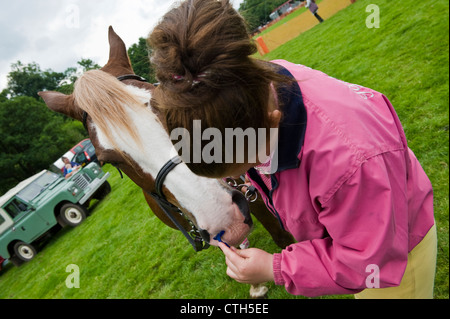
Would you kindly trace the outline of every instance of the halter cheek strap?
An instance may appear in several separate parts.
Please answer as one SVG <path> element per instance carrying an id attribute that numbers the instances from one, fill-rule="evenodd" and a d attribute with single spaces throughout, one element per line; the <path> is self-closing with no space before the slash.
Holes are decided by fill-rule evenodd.
<path id="1" fill-rule="evenodd" d="M 143 82 L 147 82 L 148 81 L 144 78 L 135 74 L 125 74 L 127 75 L 122 75 L 117 77 L 118 80 L 121 81 L 127 80 L 131 79 L 136 80 Z"/>
<path id="2" fill-rule="evenodd" d="M 209 248 L 210 234 L 205 230 L 199 229 L 183 214 L 179 208 L 168 201 L 162 191 L 164 181 L 169 172 L 173 170 L 176 166 L 182 162 L 182 158 L 179 155 L 169 160 L 160 170 L 157 175 L 155 182 L 156 191 L 154 192 L 145 191 L 157 202 L 161 209 L 172 222 L 183 234 L 192 246 L 196 252 Z M 171 213 L 175 212 L 182 216 L 187 220 L 191 227 L 191 229 L 188 233 L 184 228 Z"/>
<path id="3" fill-rule="evenodd" d="M 88 115 L 86 111 L 83 111 L 82 118 L 82 122 L 84 127 L 87 132 L 88 130 L 87 123 L 87 119 Z"/>
<path id="4" fill-rule="evenodd" d="M 166 163 L 159 171 L 156 178 L 155 182 L 156 192 L 158 196 L 165 198 L 165 197 L 162 192 L 162 187 L 165 179 L 169 172 L 176 166 L 182 162 L 182 160 L 180 156 L 175 156 Z"/>

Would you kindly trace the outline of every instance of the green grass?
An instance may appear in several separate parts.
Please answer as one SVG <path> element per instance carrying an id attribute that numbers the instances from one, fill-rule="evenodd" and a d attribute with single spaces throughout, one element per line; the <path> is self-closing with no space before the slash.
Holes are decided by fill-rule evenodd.
<path id="1" fill-rule="evenodd" d="M 181 233 L 166 226 L 153 215 L 147 205 L 140 189 L 126 176 L 122 179 L 113 167 L 107 165 L 103 168 L 112 174 L 109 180 L 113 191 L 102 201 L 92 201 L 90 208 L 91 214 L 85 222 L 76 228 L 62 230 L 41 250 L 34 260 L 17 268 L 9 264 L 0 274 L 0 298 L 170 298 L 247 298 L 249 294 L 249 286 L 236 283 L 225 275 L 226 268 L 223 255 L 218 248 L 214 247 L 196 254 Z M 249 238 L 253 245 L 274 252 L 278 251 L 266 231 L 257 222 L 255 230 Z M 68 275 L 65 268 L 70 264 L 76 264 L 80 271 L 80 288 L 67 288 L 65 282 Z M 271 298 L 282 298 L 289 297 L 282 287 L 272 287 Z"/>
<path id="2" fill-rule="evenodd" d="M 394 105 L 404 126 L 409 143 L 433 183 L 435 194 L 435 213 L 439 237 L 437 276 L 435 286 L 435 298 L 449 299 L 449 261 L 448 257 L 449 221 L 448 122 L 449 118 L 448 99 L 449 82 L 448 77 L 448 0 L 419 2 L 399 1 L 394 5 L 388 0 L 359 0 L 336 15 L 265 56 L 267 60 L 281 58 L 318 69 L 336 78 L 366 86 L 384 93 Z M 78 228 L 61 230 L 43 249 L 33 261 L 18 268 L 8 265 L 0 274 L 0 298 L 248 298 L 249 286 L 237 283 L 226 276 L 223 254 L 216 247 L 196 254 L 182 234 L 163 225 L 151 212 L 144 200 L 141 190 L 126 177 L 122 180 L 115 169 L 106 164 L 105 169 L 112 173 L 110 180 L 112 191 L 105 200 L 91 204 L 92 215 Z M 279 250 L 262 227 L 258 222 L 249 238 L 252 245 L 273 253 Z M 367 29 L 365 7 L 371 3 L 379 5 L 381 12 L 381 28 Z M 80 269 L 80 288 L 66 288 L 65 281 L 68 275 L 65 271 L 68 264 L 77 264 Z M 303 298 L 290 295 L 281 287 L 271 284 L 268 298 Z M 346 295 L 323 298 L 353 298 Z"/>
<path id="3" fill-rule="evenodd" d="M 397 112 L 402 123 L 408 140 L 409 146 L 415 153 L 431 180 L 435 195 L 435 216 L 438 228 L 438 262 L 435 292 L 436 297 L 448 298 L 449 288 L 449 172 L 449 18 L 449 2 L 444 0 L 415 2 L 413 6 L 407 1 L 396 2 L 395 6 L 388 0 L 360 0 L 319 25 L 264 56 L 266 60 L 281 58 L 320 70 L 335 78 L 369 87 L 383 93 L 389 98 Z M 369 4 L 377 4 L 380 8 L 380 29 L 368 29 L 365 24 L 365 19 L 370 14 L 365 12 L 365 7 Z"/>

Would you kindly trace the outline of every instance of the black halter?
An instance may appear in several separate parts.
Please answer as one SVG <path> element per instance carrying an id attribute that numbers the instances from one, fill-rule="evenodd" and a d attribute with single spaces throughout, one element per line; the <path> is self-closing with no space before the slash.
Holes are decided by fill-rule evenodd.
<path id="1" fill-rule="evenodd" d="M 181 156 L 176 156 L 171 159 L 162 167 L 158 173 L 155 181 L 156 191 L 152 192 L 144 191 L 156 201 L 161 209 L 172 222 L 183 234 L 185 236 L 196 252 L 209 248 L 210 235 L 206 230 L 198 229 L 190 219 L 186 217 L 184 213 L 176 206 L 169 202 L 163 193 L 162 189 L 164 181 L 169 172 L 182 162 Z M 184 217 L 191 226 L 191 230 L 188 232 L 177 220 L 172 213 L 176 213 Z M 118 81 L 123 81 L 131 79 L 146 82 L 144 78 L 134 74 L 126 74 L 128 75 L 117 76 Z M 87 119 L 88 115 L 87 112 L 83 111 L 82 120 L 84 127 L 88 132 L 87 123 Z M 122 178 L 122 172 L 117 168 Z"/>
<path id="2" fill-rule="evenodd" d="M 119 76 L 116 78 L 120 81 L 124 81 L 130 79 L 137 80 L 142 82 L 146 82 L 148 81 L 144 78 L 135 74 L 129 74 L 125 75 Z"/>
<path id="3" fill-rule="evenodd" d="M 156 192 L 146 192 L 155 200 L 166 215 L 172 222 L 184 235 L 193 247 L 196 252 L 209 248 L 210 235 L 206 230 L 198 229 L 183 213 L 179 208 L 168 201 L 163 193 L 162 189 L 164 181 L 169 172 L 182 162 L 181 156 L 176 156 L 169 160 L 160 170 L 157 175 L 155 182 L 156 188 Z M 175 212 L 184 217 L 191 226 L 191 229 L 188 233 L 184 228 L 171 213 Z"/>

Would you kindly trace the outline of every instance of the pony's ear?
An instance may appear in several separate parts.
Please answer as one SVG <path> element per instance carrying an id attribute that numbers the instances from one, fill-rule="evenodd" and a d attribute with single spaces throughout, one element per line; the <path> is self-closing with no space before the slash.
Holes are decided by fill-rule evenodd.
<path id="1" fill-rule="evenodd" d="M 134 74 L 125 44 L 121 38 L 117 35 L 110 25 L 108 32 L 108 38 L 110 47 L 109 58 L 107 63 L 101 70 L 110 74 L 116 77 L 121 75 L 128 74 Z"/>
<path id="2" fill-rule="evenodd" d="M 43 91 L 38 93 L 38 95 L 43 98 L 44 101 L 49 108 L 54 111 L 65 115 L 77 120 L 82 121 L 82 110 L 76 106 L 73 95 L 66 95 L 62 93 L 54 91 Z"/>

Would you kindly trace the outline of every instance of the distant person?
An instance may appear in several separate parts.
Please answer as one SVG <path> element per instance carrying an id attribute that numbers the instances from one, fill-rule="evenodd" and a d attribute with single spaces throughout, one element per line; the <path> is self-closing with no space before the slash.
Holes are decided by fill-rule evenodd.
<path id="1" fill-rule="evenodd" d="M 315 2 L 315 0 L 306 0 L 306 4 L 305 7 L 310 9 L 308 10 L 312 11 L 311 12 L 319 21 L 321 24 L 324 20 L 317 14 L 318 9 L 318 5 Z"/>
<path id="2" fill-rule="evenodd" d="M 61 160 L 63 161 L 64 165 L 64 167 L 63 174 L 66 179 L 73 175 L 73 174 L 77 172 L 80 167 L 80 166 L 78 163 L 70 161 L 67 157 L 62 157 Z"/>

